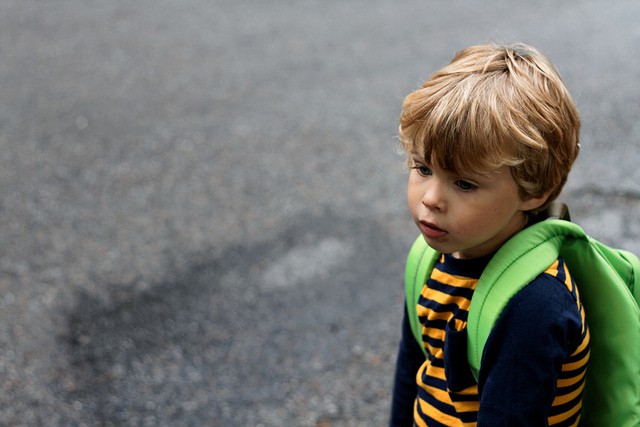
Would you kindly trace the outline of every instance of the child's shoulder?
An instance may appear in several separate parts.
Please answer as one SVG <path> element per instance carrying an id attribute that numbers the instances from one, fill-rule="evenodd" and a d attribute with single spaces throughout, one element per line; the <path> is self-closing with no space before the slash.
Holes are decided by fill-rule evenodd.
<path id="1" fill-rule="evenodd" d="M 507 304 L 496 322 L 496 326 L 501 322 L 511 328 L 521 329 L 524 333 L 533 329 L 550 331 L 564 329 L 567 336 L 580 335 L 583 328 L 582 304 L 568 269 L 560 257 L 546 269 L 515 294 Z"/>

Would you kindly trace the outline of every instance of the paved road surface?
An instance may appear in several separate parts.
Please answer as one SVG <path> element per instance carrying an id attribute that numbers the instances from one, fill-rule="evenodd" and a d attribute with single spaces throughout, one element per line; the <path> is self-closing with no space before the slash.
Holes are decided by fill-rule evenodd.
<path id="1" fill-rule="evenodd" d="M 532 2 L 488 1 L 233 1 L 60 1 L 4 0 L 0 6 L 0 374 L 0 424 L 20 426 L 384 426 L 386 419 L 401 309 L 403 256 L 415 233 L 405 209 L 403 159 L 395 153 L 396 120 L 402 98 L 459 49 L 478 42 L 519 40 L 539 46 L 558 66 L 583 113 L 583 151 L 565 195 L 578 221 L 600 239 L 640 252 L 640 174 L 638 164 L 640 101 L 640 3 L 633 1 Z"/>

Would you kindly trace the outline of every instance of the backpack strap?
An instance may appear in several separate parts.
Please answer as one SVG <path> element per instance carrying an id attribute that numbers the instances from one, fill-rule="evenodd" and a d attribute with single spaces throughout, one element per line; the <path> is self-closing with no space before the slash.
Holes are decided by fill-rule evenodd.
<path id="1" fill-rule="evenodd" d="M 567 234 L 585 235 L 579 227 L 566 221 L 558 220 L 545 220 L 526 228 L 515 235 L 503 245 L 493 257 L 483 272 L 476 286 L 470 305 L 467 324 L 468 358 L 471 369 L 477 380 L 484 346 L 497 319 L 513 296 L 533 280 L 556 260 L 560 254 L 560 248 Z"/>
<path id="2" fill-rule="evenodd" d="M 426 351 L 422 342 L 422 330 L 417 313 L 417 305 L 423 287 L 440 254 L 428 246 L 422 235 L 420 235 L 413 244 L 408 256 L 405 271 L 405 295 L 408 317 L 414 337 L 425 355 L 426 357 Z"/>

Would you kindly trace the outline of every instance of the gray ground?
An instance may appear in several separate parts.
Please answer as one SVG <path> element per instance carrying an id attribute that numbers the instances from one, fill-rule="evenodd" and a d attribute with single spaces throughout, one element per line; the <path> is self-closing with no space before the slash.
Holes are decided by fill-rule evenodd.
<path id="1" fill-rule="evenodd" d="M 640 253 L 640 178 L 638 149 L 640 142 L 640 3 L 634 0 L 565 2 L 332 0 L 324 1 L 152 1 L 4 0 L 0 5 L 0 349 L 0 421 L 1 425 L 104 426 L 382 426 L 386 422 L 401 310 L 403 257 L 416 232 L 405 210 L 403 160 L 395 151 L 396 120 L 402 98 L 461 48 L 480 42 L 519 40 L 537 45 L 558 65 L 583 115 L 583 150 L 564 197 L 571 203 L 574 218 L 597 238 Z"/>

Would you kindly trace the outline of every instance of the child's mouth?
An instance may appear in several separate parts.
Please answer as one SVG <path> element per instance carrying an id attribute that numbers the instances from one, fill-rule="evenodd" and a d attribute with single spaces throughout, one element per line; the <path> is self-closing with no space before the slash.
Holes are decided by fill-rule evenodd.
<path id="1" fill-rule="evenodd" d="M 420 221 L 419 226 L 422 233 L 425 237 L 435 239 L 444 237 L 447 233 L 446 231 L 438 227 L 431 223 L 424 221 Z"/>

